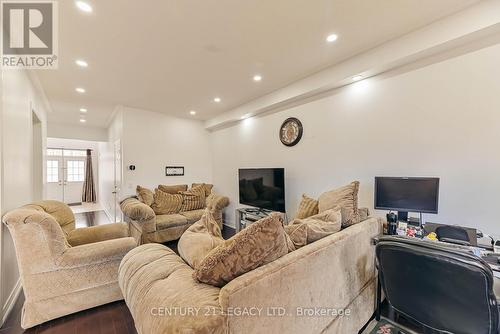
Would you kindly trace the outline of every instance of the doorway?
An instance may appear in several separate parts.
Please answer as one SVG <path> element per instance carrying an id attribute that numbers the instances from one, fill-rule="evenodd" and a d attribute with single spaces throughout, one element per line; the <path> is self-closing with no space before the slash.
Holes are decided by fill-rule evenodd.
<path id="1" fill-rule="evenodd" d="M 85 179 L 86 157 L 86 150 L 81 149 L 47 148 L 47 198 L 61 201 L 69 205 L 77 205 L 81 203 L 83 184 Z"/>

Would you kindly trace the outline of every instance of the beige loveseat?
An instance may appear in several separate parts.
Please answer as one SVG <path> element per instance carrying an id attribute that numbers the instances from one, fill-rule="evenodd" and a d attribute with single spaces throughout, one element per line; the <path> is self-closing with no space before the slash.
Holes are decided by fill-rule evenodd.
<path id="1" fill-rule="evenodd" d="M 382 219 L 370 217 L 357 224 L 291 252 L 276 260 L 236 278 L 221 288 L 197 282 L 192 276 L 194 270 L 171 250 L 163 245 L 151 244 L 141 246 L 131 251 L 124 257 L 119 270 L 119 283 L 134 320 L 137 331 L 141 334 L 182 333 L 240 333 L 244 334 L 261 333 L 289 334 L 318 333 L 355 334 L 369 319 L 374 312 L 376 283 L 375 258 L 372 238 L 382 233 Z"/>
<path id="2" fill-rule="evenodd" d="M 200 209 L 170 214 L 156 215 L 153 209 L 135 197 L 128 198 L 121 202 L 120 206 L 126 221 L 130 223 L 131 234 L 137 239 L 141 240 L 141 244 L 148 243 L 162 243 L 179 239 L 185 230 L 200 219 L 204 212 L 205 208 L 209 208 L 222 229 L 223 225 L 223 209 L 228 206 L 230 200 L 226 197 L 212 193 L 206 199 L 206 206 Z"/>
<path id="3" fill-rule="evenodd" d="M 122 299 L 123 297 L 117 282 L 119 264 L 125 254 L 137 245 L 137 241 L 129 236 L 128 224 L 120 223 L 75 229 L 75 218 L 70 208 L 63 203 L 56 201 L 42 201 L 10 211 L 3 217 L 3 221 L 8 227 L 14 241 L 20 276 L 25 298 L 21 320 L 21 327 L 28 328 L 62 316 Z"/>

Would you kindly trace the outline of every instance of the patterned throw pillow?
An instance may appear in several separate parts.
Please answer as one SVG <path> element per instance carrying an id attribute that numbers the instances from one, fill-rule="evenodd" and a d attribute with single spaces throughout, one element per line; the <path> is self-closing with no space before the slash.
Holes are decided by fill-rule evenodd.
<path id="1" fill-rule="evenodd" d="M 340 210 L 331 209 L 304 219 L 294 219 L 289 225 L 285 226 L 285 231 L 293 242 L 295 250 L 308 244 L 340 231 L 342 216 Z"/>
<path id="2" fill-rule="evenodd" d="M 359 182 L 355 181 L 343 187 L 324 193 L 319 197 L 318 202 L 319 211 L 320 213 L 330 209 L 341 210 L 342 214 L 342 228 L 347 227 L 351 225 L 359 223 L 360 219 L 358 209 L 358 198 Z"/>
<path id="3" fill-rule="evenodd" d="M 181 208 L 183 200 L 183 196 L 179 194 L 170 194 L 162 191 L 158 189 L 155 189 L 154 202 L 151 206 L 154 212 L 158 215 L 171 214 L 178 213 Z"/>
<path id="4" fill-rule="evenodd" d="M 318 205 L 318 201 L 303 194 L 302 199 L 297 212 L 296 218 L 301 219 L 309 217 L 314 215 L 318 213 L 319 212 Z"/>
<path id="5" fill-rule="evenodd" d="M 158 188 L 159 189 L 164 192 L 171 194 L 177 194 L 182 191 L 187 191 L 188 187 L 187 183 L 183 185 L 159 185 Z"/>
<path id="6" fill-rule="evenodd" d="M 275 260 L 288 253 L 288 239 L 284 230 L 282 217 L 279 213 L 274 213 L 252 224 L 211 251 L 201 262 L 194 272 L 193 277 L 201 282 L 215 286 L 221 287 L 235 278 L 258 267 Z"/>
<path id="7" fill-rule="evenodd" d="M 205 191 L 205 196 L 208 197 L 211 193 L 213 188 L 213 184 L 199 183 L 192 183 L 192 188 L 194 188 L 198 186 L 203 186 Z"/>
<path id="8" fill-rule="evenodd" d="M 205 190 L 204 186 L 198 186 L 190 189 L 186 191 L 178 192 L 182 197 L 182 205 L 180 211 L 183 212 L 195 210 L 205 208 L 206 203 Z"/>
<path id="9" fill-rule="evenodd" d="M 136 188 L 136 193 L 139 200 L 140 201 L 145 204 L 149 206 L 150 206 L 153 204 L 154 200 L 154 195 L 152 191 L 146 188 L 144 188 L 138 185 Z"/>
<path id="10" fill-rule="evenodd" d="M 179 254 L 194 270 L 200 263 L 210 251 L 224 242 L 218 222 L 214 218 L 211 212 L 207 209 L 199 221 L 190 226 L 182 235 L 178 243 L 178 248 Z"/>

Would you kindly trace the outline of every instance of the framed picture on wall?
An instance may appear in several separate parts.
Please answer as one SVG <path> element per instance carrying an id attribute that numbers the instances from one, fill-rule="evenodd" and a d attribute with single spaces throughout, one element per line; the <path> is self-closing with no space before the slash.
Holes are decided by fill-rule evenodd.
<path id="1" fill-rule="evenodd" d="M 184 176 L 184 167 L 182 166 L 166 166 L 165 171 L 166 169 L 166 176 Z"/>

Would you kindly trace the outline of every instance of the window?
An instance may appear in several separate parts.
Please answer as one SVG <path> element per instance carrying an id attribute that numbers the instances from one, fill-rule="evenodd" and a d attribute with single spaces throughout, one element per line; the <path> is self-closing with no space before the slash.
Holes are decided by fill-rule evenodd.
<path id="1" fill-rule="evenodd" d="M 47 182 L 58 182 L 59 180 L 59 161 L 57 160 L 47 160 Z"/>
<path id="2" fill-rule="evenodd" d="M 62 149 L 47 149 L 47 156 L 62 156 Z"/>
<path id="3" fill-rule="evenodd" d="M 70 182 L 83 182 L 84 180 L 84 161 L 78 160 L 68 160 L 67 163 L 67 181 Z"/>
<path id="4" fill-rule="evenodd" d="M 84 150 L 65 150 L 67 149 L 63 150 L 63 153 L 65 157 L 85 157 L 86 155 L 86 151 Z"/>

